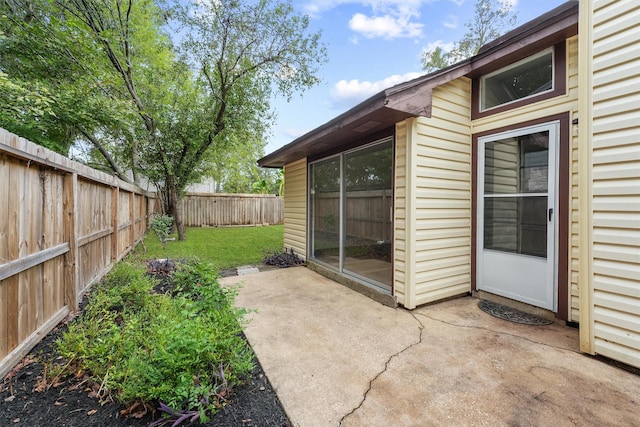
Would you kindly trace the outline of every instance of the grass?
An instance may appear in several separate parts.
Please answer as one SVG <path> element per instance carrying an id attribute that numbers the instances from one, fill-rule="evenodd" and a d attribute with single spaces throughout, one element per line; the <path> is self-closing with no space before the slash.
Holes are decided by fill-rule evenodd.
<path id="1" fill-rule="evenodd" d="M 283 250 L 283 225 L 273 226 L 214 228 L 187 228 L 186 241 L 169 241 L 165 250 L 154 232 L 150 231 L 145 238 L 144 242 L 147 249 L 146 254 L 140 244 L 134 252 L 134 257 L 138 259 L 149 259 L 170 258 L 174 259 L 196 257 L 203 261 L 211 263 L 220 269 L 230 268 L 243 265 L 256 264 L 261 262 L 266 253 Z M 177 234 L 172 236 L 177 238 Z"/>

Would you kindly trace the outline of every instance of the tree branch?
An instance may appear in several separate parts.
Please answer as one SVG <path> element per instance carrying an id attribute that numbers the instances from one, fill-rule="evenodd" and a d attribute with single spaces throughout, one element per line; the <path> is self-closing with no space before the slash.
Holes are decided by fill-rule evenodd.
<path id="1" fill-rule="evenodd" d="M 127 183 L 132 183 L 127 176 L 118 165 L 115 160 L 100 142 L 100 141 L 80 127 L 76 126 L 76 128 L 87 140 L 93 144 L 96 149 L 100 152 L 108 163 L 111 168 L 116 176 Z"/>

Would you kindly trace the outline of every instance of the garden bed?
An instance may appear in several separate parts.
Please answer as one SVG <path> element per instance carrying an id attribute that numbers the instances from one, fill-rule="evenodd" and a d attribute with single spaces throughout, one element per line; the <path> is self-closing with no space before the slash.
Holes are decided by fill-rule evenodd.
<path id="1" fill-rule="evenodd" d="M 5 378 L 0 384 L 0 425 L 5 426 L 41 427 L 128 426 L 146 426 L 161 415 L 157 412 L 155 416 L 150 413 L 140 419 L 122 416 L 120 412 L 126 408 L 114 403 L 101 405 L 95 397 L 91 397 L 94 388 L 82 378 L 71 378 L 47 390 L 37 391 L 43 372 L 43 361 L 49 360 L 53 354 L 52 345 L 66 327 L 61 323 L 39 344 L 23 360 L 13 372 L 11 379 Z M 228 399 L 230 403 L 212 417 L 204 426 L 271 426 L 278 427 L 291 426 L 277 397 L 257 360 L 255 360 L 255 368 L 250 379 L 243 385 L 235 389 Z"/>
<path id="2" fill-rule="evenodd" d="M 93 381 L 82 371 L 53 381 L 50 374 L 52 366 L 65 363 L 64 359 L 57 356 L 55 343 L 69 327 L 70 316 L 45 337 L 0 383 L 0 425 L 5 426 L 145 426 L 162 418 L 161 412 L 155 411 L 152 405 L 127 408 L 111 399 L 106 399 L 101 385 Z M 242 383 L 224 393 L 222 406 L 205 425 L 216 426 L 290 426 L 289 422 L 281 405 L 258 361 L 254 358 L 254 368 Z"/>

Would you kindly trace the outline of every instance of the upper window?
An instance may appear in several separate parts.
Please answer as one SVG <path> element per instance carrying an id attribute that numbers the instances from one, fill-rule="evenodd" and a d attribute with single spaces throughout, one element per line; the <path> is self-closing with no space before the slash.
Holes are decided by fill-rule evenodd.
<path id="1" fill-rule="evenodd" d="M 554 91 L 554 56 L 553 49 L 549 49 L 486 75 L 480 78 L 480 112 L 485 111 L 520 100 Z"/>

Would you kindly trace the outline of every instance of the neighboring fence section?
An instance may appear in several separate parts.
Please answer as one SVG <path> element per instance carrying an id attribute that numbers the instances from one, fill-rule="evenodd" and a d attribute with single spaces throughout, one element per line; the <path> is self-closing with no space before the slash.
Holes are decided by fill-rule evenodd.
<path id="1" fill-rule="evenodd" d="M 0 129 L 0 379 L 4 376 L 19 360 L 71 311 L 75 311 L 85 291 L 108 271 L 112 265 L 128 253 L 143 236 L 147 228 L 149 215 L 154 209 L 156 199 L 137 187 L 127 184 L 113 177 L 80 164 Z"/>
<path id="2" fill-rule="evenodd" d="M 377 189 L 379 190 L 348 191 L 346 195 L 346 226 L 345 235 L 349 238 L 356 238 L 387 242 L 391 241 L 392 229 L 392 190 Z M 316 192 L 313 199 L 314 203 L 314 230 L 319 232 L 337 235 L 339 228 L 340 196 L 339 192 Z"/>
<path id="3" fill-rule="evenodd" d="M 278 224 L 284 224 L 284 198 L 266 194 L 252 194 L 188 193 L 181 201 L 183 215 L 186 226 L 196 227 L 205 226 L 228 226 Z"/>

